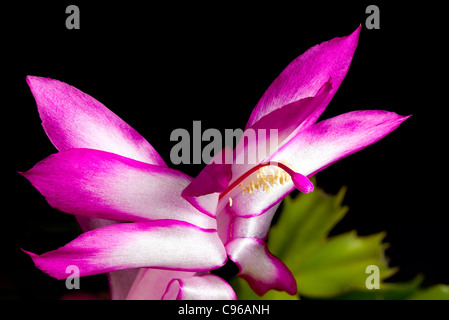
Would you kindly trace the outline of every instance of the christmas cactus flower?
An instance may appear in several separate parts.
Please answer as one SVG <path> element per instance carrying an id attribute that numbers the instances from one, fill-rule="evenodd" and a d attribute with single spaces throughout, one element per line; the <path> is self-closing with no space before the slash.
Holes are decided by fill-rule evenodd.
<path id="1" fill-rule="evenodd" d="M 291 294 L 297 293 L 296 281 L 286 265 L 268 251 L 266 241 L 271 221 L 280 201 L 294 189 L 304 192 L 312 192 L 313 186 L 308 178 L 339 160 L 372 144 L 396 129 L 407 117 L 391 112 L 374 110 L 354 111 L 321 121 L 316 122 L 335 94 L 347 73 L 358 42 L 360 27 L 349 36 L 334 39 L 312 47 L 288 65 L 274 81 L 261 98 L 250 115 L 243 137 L 232 153 L 224 151 L 205 167 L 182 193 L 183 197 L 201 211 L 217 219 L 219 233 L 228 255 L 238 266 L 240 276 L 245 279 L 256 293 L 262 295 L 270 289 L 283 290 Z M 261 157 L 253 155 L 260 147 L 268 144 L 278 146 Z M 242 159 L 258 159 L 252 162 L 236 161 Z M 250 132 L 256 139 L 246 139 Z M 272 144 L 274 138 L 278 144 Z"/>
<path id="2" fill-rule="evenodd" d="M 407 118 L 392 112 L 375 110 L 355 111 L 317 122 L 345 77 L 357 45 L 361 27 L 349 36 L 333 39 L 311 48 L 292 62 L 269 87 L 250 115 L 243 137 L 232 153 L 225 149 L 194 178 L 168 167 L 151 145 L 138 133 L 99 102 L 74 87 L 52 79 L 28 77 L 27 81 L 35 98 L 44 129 L 59 152 L 48 157 L 23 174 L 44 196 L 52 207 L 75 215 L 85 233 L 61 248 L 39 255 L 27 252 L 40 269 L 58 279 L 67 277 L 65 270 L 68 265 L 78 265 L 81 276 L 108 272 L 112 299 L 236 299 L 234 292 L 224 280 L 208 272 L 224 265 L 228 257 L 238 265 L 240 277 L 245 279 L 257 294 L 262 295 L 272 288 L 294 294 L 298 291 L 296 281 L 284 263 L 268 251 L 266 241 L 272 219 L 282 199 L 296 188 L 302 192 L 312 192 L 313 185 L 308 178 L 337 161 L 374 143 L 394 130 Z M 264 153 L 257 152 L 268 143 L 271 149 Z"/>
<path id="3" fill-rule="evenodd" d="M 235 294 L 224 280 L 207 272 L 225 264 L 227 258 L 224 246 L 217 233 L 215 219 L 202 213 L 181 197 L 181 191 L 192 182 L 192 178 L 176 170 L 168 168 L 160 156 L 146 140 L 132 128 L 98 101 L 77 89 L 60 81 L 44 78 L 29 76 L 27 81 L 35 98 L 44 129 L 48 136 L 59 152 L 48 157 L 23 174 L 41 193 L 52 207 L 76 216 L 84 232 L 77 238 L 61 248 L 39 255 L 27 251 L 38 268 L 58 279 L 67 278 L 66 267 L 74 265 L 79 268 L 80 276 L 109 273 L 112 299 L 164 298 L 169 299 L 235 299 Z"/>

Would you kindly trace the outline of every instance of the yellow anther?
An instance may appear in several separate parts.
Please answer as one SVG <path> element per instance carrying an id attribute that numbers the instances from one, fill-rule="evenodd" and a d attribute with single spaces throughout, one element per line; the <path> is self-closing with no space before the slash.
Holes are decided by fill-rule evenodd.
<path id="1" fill-rule="evenodd" d="M 291 179 L 289 174 L 282 169 L 278 166 L 269 164 L 258 169 L 255 173 L 256 178 L 255 176 L 252 180 L 248 179 L 244 181 L 245 182 L 238 184 L 244 195 L 246 193 L 251 194 L 255 192 L 255 190 L 265 191 L 265 192 L 269 193 L 271 188 L 275 187 L 277 185 L 283 185 Z"/>
<path id="2" fill-rule="evenodd" d="M 232 202 L 233 204 L 232 199 L 231 197 L 227 198 L 229 199 L 229 206 L 232 207 Z"/>

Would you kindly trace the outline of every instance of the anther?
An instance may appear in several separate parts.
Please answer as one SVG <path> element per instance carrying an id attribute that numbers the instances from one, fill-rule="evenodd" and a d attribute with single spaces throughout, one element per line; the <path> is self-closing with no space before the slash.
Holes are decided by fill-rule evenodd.
<path id="1" fill-rule="evenodd" d="M 265 163 L 262 163 L 250 169 L 233 182 L 225 191 L 220 194 L 219 201 L 237 186 L 242 190 L 242 194 L 246 193 L 251 194 L 256 191 L 263 191 L 269 193 L 271 188 L 275 187 L 277 185 L 282 185 L 291 180 L 290 173 L 291 166 L 283 162 L 269 162 Z M 232 206 L 232 199 L 229 197 L 229 205 Z"/>

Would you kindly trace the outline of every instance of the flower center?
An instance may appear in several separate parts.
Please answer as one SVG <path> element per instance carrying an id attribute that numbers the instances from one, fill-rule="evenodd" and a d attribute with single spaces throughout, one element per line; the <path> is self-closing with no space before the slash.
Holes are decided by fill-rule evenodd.
<path id="1" fill-rule="evenodd" d="M 279 167 L 275 166 L 268 167 L 266 166 L 257 170 L 256 177 L 255 179 L 249 180 L 249 182 L 245 184 L 245 187 L 242 182 L 239 185 L 240 189 L 243 190 L 243 194 L 247 193 L 250 194 L 256 190 L 260 190 L 265 191 L 268 193 L 270 192 L 270 188 L 278 184 L 282 185 L 286 182 L 290 180 L 289 174 Z"/>
<path id="2" fill-rule="evenodd" d="M 260 190 L 269 193 L 271 188 L 277 185 L 282 185 L 290 180 L 290 176 L 285 169 L 289 170 L 285 164 L 280 162 L 266 162 L 253 167 L 242 175 L 230 185 L 225 191 L 220 194 L 219 199 L 220 200 L 232 190 L 238 186 L 242 190 L 243 194 L 251 194 L 256 190 Z M 249 176 L 253 175 L 253 177 Z"/>

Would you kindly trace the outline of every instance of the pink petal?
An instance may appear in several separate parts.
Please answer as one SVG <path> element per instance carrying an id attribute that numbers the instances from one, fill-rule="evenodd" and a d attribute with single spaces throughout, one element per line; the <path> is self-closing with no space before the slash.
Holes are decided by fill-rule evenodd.
<path id="1" fill-rule="evenodd" d="M 252 167 L 260 163 L 264 162 L 284 144 L 296 134 L 300 131 L 303 130 L 315 122 L 317 114 L 321 114 L 326 107 L 329 100 L 328 98 L 332 89 L 331 80 L 324 84 L 315 97 L 305 98 L 294 102 L 273 111 L 260 119 L 248 129 L 244 133 L 235 150 L 235 160 L 232 166 L 232 173 L 233 181 L 237 179 Z"/>
<path id="2" fill-rule="evenodd" d="M 269 87 L 260 100 L 254 109 L 247 124 L 246 128 L 250 127 L 264 116 L 277 109 L 291 103 L 307 97 L 313 97 L 328 79 L 332 78 L 333 89 L 326 104 L 330 101 L 342 82 L 349 68 L 354 53 L 358 43 L 361 26 L 359 26 L 351 35 L 340 38 L 335 38 L 329 41 L 322 43 L 311 48 L 288 65 Z M 317 112 L 314 122 L 320 116 Z"/>
<path id="3" fill-rule="evenodd" d="M 124 156 L 165 167 L 165 163 L 160 156 L 148 142 L 137 132 L 98 101 L 75 88 L 56 80 L 29 76 L 27 81 L 36 100 L 43 127 L 50 139 L 58 150 L 82 147 L 110 151 Z M 124 294 L 132 283 L 132 271 L 117 271 L 109 275 L 111 298 L 122 299 Z M 117 223 L 117 221 L 86 217 L 88 216 L 76 216 L 77 220 L 84 231 L 88 231 L 101 226 Z"/>
<path id="4" fill-rule="evenodd" d="M 79 276 L 85 276 L 119 270 L 146 267 L 158 268 L 171 270 L 194 271 L 206 271 L 220 267 L 226 262 L 226 253 L 216 231 L 208 229 L 202 229 L 188 223 L 172 220 L 158 220 L 150 222 L 115 224 L 84 233 L 74 240 L 63 247 L 40 255 L 27 252 L 39 269 L 58 279 L 63 279 L 69 276 L 66 272 L 67 267 L 73 265 L 79 268 Z"/>
<path id="5" fill-rule="evenodd" d="M 217 208 L 218 200 L 220 193 L 227 189 L 232 173 L 230 164 L 222 164 L 210 163 L 200 173 L 182 192 L 182 197 L 191 203 L 195 207 L 202 212 L 212 217 L 215 217 Z"/>
<path id="6" fill-rule="evenodd" d="M 173 270 L 167 270 L 148 268 L 141 268 L 132 285 L 126 298 L 128 300 L 161 300 L 167 289 L 168 284 L 174 279 L 181 279 L 193 277 L 196 272 L 188 272 Z"/>
<path id="7" fill-rule="evenodd" d="M 245 217 L 235 216 L 233 220 L 230 228 L 230 232 L 231 238 L 257 238 L 262 240 L 266 240 L 271 224 L 273 218 L 280 204 L 280 202 L 272 207 L 262 214 L 254 217 Z"/>
<path id="8" fill-rule="evenodd" d="M 52 207 L 68 213 L 106 219 L 133 221 L 144 221 L 158 219 L 174 219 L 189 222 L 204 228 L 216 228 L 215 220 L 207 216 L 196 209 L 180 196 L 183 189 L 191 182 L 192 178 L 176 170 L 140 162 L 111 153 L 89 149 L 72 149 L 48 156 L 23 175 L 41 192 Z"/>
<path id="9" fill-rule="evenodd" d="M 184 198 L 200 211 L 212 217 L 216 217 L 218 200 L 220 193 L 226 189 L 232 176 L 231 168 L 232 158 L 232 151 L 230 147 L 226 147 L 218 153 L 203 169 L 183 191 L 181 196 Z"/>
<path id="10" fill-rule="evenodd" d="M 225 281 L 219 277 L 211 274 L 204 274 L 206 275 L 196 276 L 188 278 L 178 279 L 173 279 L 168 286 L 166 292 L 163 297 L 163 300 L 238 300 L 231 286 Z"/>
<path id="11" fill-rule="evenodd" d="M 247 194 L 237 193 L 233 198 L 233 204 L 230 208 L 228 205 L 228 210 L 235 216 L 247 218 L 254 217 L 261 215 L 284 199 L 287 195 L 296 188 L 290 180 L 282 185 L 278 185 L 271 189 L 269 193 L 259 190 L 251 194 L 245 193 Z"/>
<path id="12" fill-rule="evenodd" d="M 127 296 L 134 281 L 139 272 L 145 268 L 137 268 L 133 269 L 128 269 L 113 271 L 108 273 L 108 277 L 110 297 L 111 300 L 124 300 Z"/>
<path id="13" fill-rule="evenodd" d="M 27 82 L 35 98 L 43 127 L 49 138 L 59 151 L 75 148 L 85 148 L 96 149 L 115 153 L 133 159 L 165 167 L 166 165 L 160 156 L 148 142 L 136 131 L 98 101 L 74 87 L 56 80 L 32 76 L 27 76 Z"/>
<path id="14" fill-rule="evenodd" d="M 233 222 L 234 217 L 233 216 L 229 211 L 226 206 L 218 212 L 216 217 L 217 221 L 217 229 L 219 236 L 223 243 L 227 243 L 229 241 L 231 233 L 231 226 Z"/>
<path id="15" fill-rule="evenodd" d="M 138 273 L 139 269 L 128 269 L 122 270 L 115 271 L 108 273 L 108 277 L 110 297 L 111 300 L 123 300 L 125 299 L 137 273 Z M 91 218 L 87 216 L 83 216 L 77 215 L 76 219 L 81 228 L 82 231 L 85 232 L 99 228 L 105 226 L 113 224 L 120 223 L 120 221 L 111 220 L 95 218 Z"/>
<path id="16" fill-rule="evenodd" d="M 236 263 L 240 271 L 239 276 L 246 280 L 252 289 L 260 296 L 264 295 L 268 290 L 273 289 L 280 291 L 285 291 L 291 295 L 296 294 L 297 290 L 296 282 L 290 271 L 283 262 L 269 252 L 265 242 L 255 238 L 236 238 L 226 244 L 226 250 L 230 259 Z"/>
<path id="17" fill-rule="evenodd" d="M 330 100 L 329 96 L 332 92 L 332 79 L 329 79 L 319 90 L 315 96 L 305 98 L 298 100 L 274 110 L 261 118 L 247 130 L 254 130 L 256 133 L 260 130 L 265 129 L 268 135 L 270 129 L 275 129 L 277 132 L 278 145 L 281 146 L 283 142 L 300 130 L 314 123 L 318 117 L 322 114 Z"/>
<path id="18" fill-rule="evenodd" d="M 128 269 L 122 270 L 115 271 L 108 273 L 108 277 L 110 297 L 111 300 L 123 300 L 125 299 L 137 273 L 138 273 L 139 269 Z M 95 218 L 91 218 L 87 216 L 83 216 L 77 215 L 76 219 L 81 228 L 82 231 L 85 232 L 105 226 L 113 224 L 120 223 L 120 221 L 110 220 Z"/>
<path id="19" fill-rule="evenodd" d="M 272 157 L 271 161 L 287 161 L 293 165 L 297 171 L 306 176 L 310 176 L 339 160 L 376 142 L 397 128 L 408 116 L 404 117 L 392 112 L 373 110 L 375 111 L 356 111 L 340 115 L 336 117 L 322 121 L 299 133 L 286 144 Z"/>

